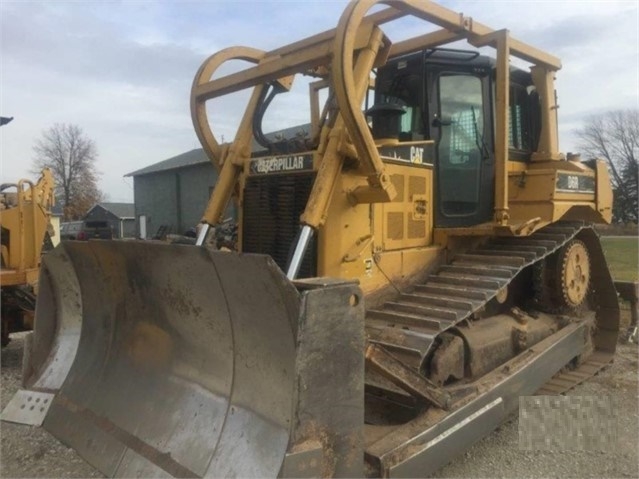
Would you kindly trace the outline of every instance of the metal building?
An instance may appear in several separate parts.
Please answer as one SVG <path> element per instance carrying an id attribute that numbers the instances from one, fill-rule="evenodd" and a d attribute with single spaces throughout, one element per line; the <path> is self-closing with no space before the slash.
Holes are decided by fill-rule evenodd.
<path id="1" fill-rule="evenodd" d="M 168 233 L 182 234 L 199 223 L 218 177 L 217 172 L 202 149 L 198 148 L 135 171 L 124 176 L 134 178 L 134 197 L 137 238 L 159 238 Z M 311 124 L 303 124 L 265 134 L 267 140 L 275 142 L 286 142 L 306 138 Z M 227 209 L 225 218 L 237 219 L 236 207 L 232 202 Z M 253 153 L 265 150 L 253 139 L 252 148 Z"/>
<path id="2" fill-rule="evenodd" d="M 141 238 L 160 237 L 167 233 L 182 234 L 199 223 L 217 178 L 217 173 L 202 149 L 195 149 L 125 175 L 134 178 L 134 196 L 136 227 L 136 235 Z M 235 217 L 235 208 L 231 205 L 227 211 L 227 216 Z"/>

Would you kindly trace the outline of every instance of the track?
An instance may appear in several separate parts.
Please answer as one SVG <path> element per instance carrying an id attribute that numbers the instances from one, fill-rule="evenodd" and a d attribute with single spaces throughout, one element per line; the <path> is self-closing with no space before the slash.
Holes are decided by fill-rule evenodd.
<path id="1" fill-rule="evenodd" d="M 599 243 L 592 228 L 581 223 L 555 223 L 527 237 L 497 237 L 469 253 L 455 255 L 450 264 L 444 265 L 423 284 L 415 284 L 412 291 L 384 304 L 382 308 L 366 311 L 366 331 L 370 342 L 379 344 L 407 365 L 419 371 L 439 334 L 472 317 L 481 311 L 525 269 L 541 261 L 578 236 L 587 243 L 592 259 L 594 291 L 599 294 L 597 304 L 601 303 L 597 316 L 598 331 L 604 331 L 602 340 L 595 339 L 595 352 L 574 370 L 559 372 L 538 394 L 558 394 L 566 391 L 595 374 L 612 360 L 618 327 L 614 315 L 604 314 L 615 307 L 611 302 L 611 289 L 615 304 L 616 296 Z M 368 375 L 367 384 L 376 387 L 382 387 L 375 376 Z"/>

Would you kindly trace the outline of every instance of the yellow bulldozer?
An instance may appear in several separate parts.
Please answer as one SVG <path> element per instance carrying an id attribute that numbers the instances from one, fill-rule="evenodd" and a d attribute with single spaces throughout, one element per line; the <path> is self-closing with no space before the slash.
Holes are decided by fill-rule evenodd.
<path id="1" fill-rule="evenodd" d="M 50 236 L 53 232 L 50 225 L 50 210 L 53 205 L 53 177 L 50 169 L 44 169 L 35 185 L 31 180 L 22 179 L 16 183 L 7 183 L 0 185 L 0 227 L 1 257 L 0 284 L 1 306 L 1 340 L 3 348 L 10 342 L 9 333 L 32 330 L 35 307 L 41 254 L 48 238 L 51 247 Z"/>
<path id="2" fill-rule="evenodd" d="M 519 395 L 560 394 L 596 373 L 612 360 L 618 335 L 619 312 L 616 294 L 593 223 L 610 222 L 612 194 L 605 164 L 559 153 L 554 78 L 561 65 L 557 58 L 460 14 L 426 0 L 349 2 L 336 28 L 271 51 L 247 47 L 226 48 L 208 58 L 196 74 L 190 98 L 194 129 L 220 176 L 203 218 L 195 246 L 113 241 L 66 242 L 45 257 L 33 335 L 25 356 L 25 384 L 4 412 L 4 419 L 41 425 L 108 477 L 210 477 L 427 476 L 499 425 L 518 405 Z M 274 97 L 290 90 L 296 75 L 311 76 L 309 135 L 271 139 L 262 133 L 262 121 Z M 219 144 L 209 123 L 207 101 L 248 88 L 251 92 L 235 138 L 231 143 Z M 231 200 L 239 205 L 238 252 L 215 251 L 205 244 Z M 382 27 L 409 15 L 439 27 L 421 36 L 393 43 Z M 444 47 L 461 39 L 476 47 L 494 47 L 494 57 Z M 233 60 L 245 60 L 245 68 L 221 75 L 218 68 Z M 511 57 L 531 64 L 529 71 L 511 66 Z M 256 153 L 251 145 L 254 137 L 261 146 Z"/>

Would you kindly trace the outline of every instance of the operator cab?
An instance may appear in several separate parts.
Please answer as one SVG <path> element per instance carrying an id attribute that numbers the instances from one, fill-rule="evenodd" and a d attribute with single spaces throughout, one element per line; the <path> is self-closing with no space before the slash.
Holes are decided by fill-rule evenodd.
<path id="1" fill-rule="evenodd" d="M 375 105 L 366 112 L 372 120 L 373 135 L 376 139 L 393 138 L 403 142 L 410 141 L 431 140 L 435 141 L 435 221 L 437 227 L 460 227 L 480 224 L 491 220 L 493 212 L 494 170 L 494 142 L 495 61 L 476 52 L 444 49 L 432 49 L 393 59 L 377 71 Z M 509 139 L 509 160 L 528 161 L 538 142 L 540 129 L 540 110 L 538 97 L 534 89 L 530 73 L 511 66 L 510 78 Z"/>

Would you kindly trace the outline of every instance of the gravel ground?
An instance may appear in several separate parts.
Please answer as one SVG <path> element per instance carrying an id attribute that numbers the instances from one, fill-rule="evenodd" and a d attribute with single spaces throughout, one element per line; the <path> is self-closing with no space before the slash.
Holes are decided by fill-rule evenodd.
<path id="1" fill-rule="evenodd" d="M 593 378 L 568 392 L 568 396 L 600 397 L 611 397 L 617 432 L 617 443 L 611 446 L 612 452 L 590 451 L 532 451 L 519 449 L 519 422 L 517 413 L 490 435 L 477 443 L 460 458 L 438 471 L 437 477 L 551 478 L 619 478 L 624 477 L 639 478 L 639 452 L 638 347 L 632 344 L 619 344 L 614 363 Z"/>
<path id="2" fill-rule="evenodd" d="M 612 397 L 618 433 L 618 441 L 612 453 L 592 451 L 534 451 L 520 450 L 519 443 L 517 414 L 489 436 L 479 442 L 455 461 L 439 471 L 437 477 L 516 477 L 520 478 L 569 477 L 586 478 L 639 477 L 638 437 L 639 433 L 638 390 L 638 349 L 636 345 L 620 344 L 614 364 L 586 383 L 575 388 L 570 394 L 576 396 Z M 86 463 L 72 450 L 66 447 L 41 428 L 3 423 L 1 424 L 0 477 L 56 477 L 60 478 L 101 477 L 99 473 Z M 1 352 L 1 392 L 0 405 L 2 409 L 20 386 L 21 362 L 23 341 L 20 335 L 15 335 L 13 341 Z"/>
<path id="3" fill-rule="evenodd" d="M 73 450 L 65 446 L 43 429 L 37 427 L 25 426 L 0 421 L 1 444 L 0 453 L 0 476 L 4 478 L 40 477 L 79 478 L 104 477 L 89 465 Z M 1 408 L 5 406 L 20 386 L 21 367 L 23 344 L 22 334 L 14 334 L 11 343 L 1 351 L 1 383 L 0 396 Z"/>

